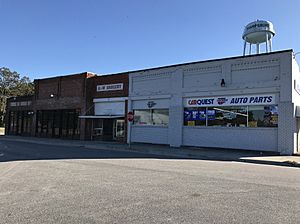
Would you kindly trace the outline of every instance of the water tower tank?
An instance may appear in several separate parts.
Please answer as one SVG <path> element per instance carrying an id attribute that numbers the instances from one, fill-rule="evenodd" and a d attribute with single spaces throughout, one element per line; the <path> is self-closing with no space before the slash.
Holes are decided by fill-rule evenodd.
<path id="1" fill-rule="evenodd" d="M 262 43 L 266 43 L 266 53 L 271 52 L 272 50 L 272 38 L 275 34 L 275 33 L 272 22 L 262 20 L 258 20 L 253 22 L 252 22 L 247 25 L 244 30 L 242 37 L 244 40 L 244 51 L 243 56 L 244 54 L 245 56 L 247 43 L 251 44 L 250 45 L 249 50 L 249 54 L 251 54 L 251 48 L 252 44 L 256 44 L 256 53 L 259 54 L 260 52 L 260 46 L 258 46 Z"/>

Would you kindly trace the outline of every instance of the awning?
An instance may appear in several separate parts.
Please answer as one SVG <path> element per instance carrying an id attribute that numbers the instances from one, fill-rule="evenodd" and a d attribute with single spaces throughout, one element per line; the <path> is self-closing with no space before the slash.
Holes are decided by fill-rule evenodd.
<path id="1" fill-rule="evenodd" d="M 79 116 L 79 118 L 84 119 L 100 119 L 115 118 L 124 118 L 124 116 L 120 115 L 86 115 L 84 116 Z"/>

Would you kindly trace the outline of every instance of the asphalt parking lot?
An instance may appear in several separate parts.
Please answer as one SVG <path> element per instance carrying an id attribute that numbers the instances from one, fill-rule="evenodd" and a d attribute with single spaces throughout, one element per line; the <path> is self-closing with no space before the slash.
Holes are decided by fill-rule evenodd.
<path id="1" fill-rule="evenodd" d="M 164 156 L 158 156 L 142 153 L 111 150 L 86 149 L 82 147 L 54 146 L 0 140 L 0 223 L 153 223 L 297 223 L 300 219 L 300 168 L 245 163 L 230 161 L 215 161 L 196 159 L 181 159 Z"/>

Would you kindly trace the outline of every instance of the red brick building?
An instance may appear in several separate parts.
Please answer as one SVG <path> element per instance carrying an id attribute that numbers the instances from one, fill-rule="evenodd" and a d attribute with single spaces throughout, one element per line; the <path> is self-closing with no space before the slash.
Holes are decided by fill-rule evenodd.
<path id="1" fill-rule="evenodd" d="M 88 80 L 87 91 L 87 108 L 86 113 L 79 117 L 85 121 L 86 126 L 85 133 L 85 138 L 88 139 L 126 141 L 127 122 L 126 118 L 128 90 L 128 74 L 126 73 L 101 76 L 96 76 Z"/>
<path id="2" fill-rule="evenodd" d="M 88 79 L 93 78 L 94 74 L 85 72 L 85 73 L 42 79 L 34 80 L 35 86 L 35 98 L 33 104 L 35 113 L 33 126 L 35 127 L 35 136 L 42 137 L 71 138 L 72 139 L 84 139 L 84 132 L 85 120 L 78 120 L 78 116 L 85 112 L 86 108 L 87 85 Z"/>
<path id="3" fill-rule="evenodd" d="M 8 99 L 7 103 L 6 124 L 6 134 L 11 135 L 22 135 L 55 138 L 59 138 L 96 140 L 112 140 L 125 141 L 126 137 L 126 125 L 125 121 L 126 109 L 126 102 L 128 94 L 128 74 L 121 74 L 102 76 L 97 76 L 93 73 L 83 72 L 85 73 L 34 80 L 35 88 L 35 95 L 27 97 L 15 97 Z"/>

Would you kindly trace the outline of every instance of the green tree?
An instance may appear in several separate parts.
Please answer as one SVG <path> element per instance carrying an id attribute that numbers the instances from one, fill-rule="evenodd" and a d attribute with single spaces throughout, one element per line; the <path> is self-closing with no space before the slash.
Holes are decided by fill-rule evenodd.
<path id="1" fill-rule="evenodd" d="M 32 95 L 34 92 L 34 86 L 30 79 L 26 76 L 21 77 L 20 74 L 14 71 L 10 71 L 10 69 L 3 67 L 1 68 L 0 69 L 0 126 L 3 126 L 4 122 L 4 118 L 6 106 L 6 102 L 7 98 L 15 96 L 23 96 Z"/>

